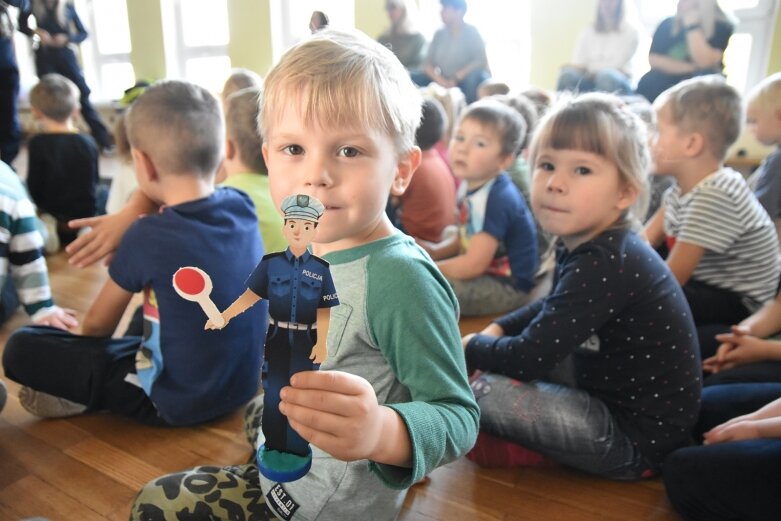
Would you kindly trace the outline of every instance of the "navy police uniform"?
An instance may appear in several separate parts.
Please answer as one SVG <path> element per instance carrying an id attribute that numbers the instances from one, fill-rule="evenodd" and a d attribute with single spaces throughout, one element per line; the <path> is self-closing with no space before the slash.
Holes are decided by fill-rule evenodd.
<path id="1" fill-rule="evenodd" d="M 289 248 L 285 251 L 265 255 L 247 280 L 247 287 L 258 296 L 268 300 L 270 316 L 265 348 L 265 355 L 268 365 L 262 421 L 266 449 L 306 456 L 309 452 L 308 443 L 290 427 L 286 417 L 278 409 L 280 389 L 289 383 L 290 377 L 297 372 L 311 370 L 315 368 L 310 356 L 317 339 L 317 309 L 338 306 L 339 301 L 327 262 L 307 252 L 297 258 Z M 282 209 L 287 219 L 299 219 L 316 222 L 323 210 L 322 204 L 305 196 L 290 196 L 283 201 Z"/>

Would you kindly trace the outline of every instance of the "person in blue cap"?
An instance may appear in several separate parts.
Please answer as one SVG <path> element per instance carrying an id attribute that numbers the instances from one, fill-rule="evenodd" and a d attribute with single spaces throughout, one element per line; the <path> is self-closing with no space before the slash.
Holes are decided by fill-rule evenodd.
<path id="1" fill-rule="evenodd" d="M 263 403 L 262 426 L 265 442 L 258 451 L 258 466 L 266 478 L 281 482 L 295 481 L 307 473 L 311 465 L 311 449 L 307 441 L 291 428 L 287 419 L 279 410 L 280 390 L 289 383 L 291 376 L 297 372 L 314 370 L 326 357 L 327 325 L 331 307 L 338 305 L 339 301 L 327 262 L 309 252 L 308 247 L 316 235 L 318 222 L 325 209 L 318 199 L 305 195 L 290 195 L 280 204 L 284 217 L 283 235 L 290 246 L 284 251 L 265 255 L 247 280 L 247 290 L 222 313 L 225 328 L 230 320 L 262 299 L 267 299 L 269 304 L 269 323 L 264 354 L 268 369 Z M 214 329 L 215 325 L 208 321 L 205 328 Z"/>

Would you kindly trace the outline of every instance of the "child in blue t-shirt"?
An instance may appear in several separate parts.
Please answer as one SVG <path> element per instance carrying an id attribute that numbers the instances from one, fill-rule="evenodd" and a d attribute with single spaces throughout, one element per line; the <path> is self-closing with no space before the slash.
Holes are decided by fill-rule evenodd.
<path id="1" fill-rule="evenodd" d="M 526 130 L 525 122 L 515 110 L 495 100 L 486 99 L 470 105 L 462 115 L 450 144 L 449 157 L 454 175 L 462 180 L 458 196 L 458 233 L 452 233 L 439 244 L 423 244 L 454 288 L 463 315 L 497 314 L 515 309 L 529 302 L 538 260 L 535 224 L 521 194 L 504 171 L 512 165 Z"/>
<path id="2" fill-rule="evenodd" d="M 9 338 L 3 357 L 5 375 L 21 384 L 20 403 L 30 412 L 41 417 L 59 417 L 105 409 L 155 425 L 185 425 L 203 422 L 228 413 L 249 400 L 257 392 L 266 323 L 265 306 L 257 306 L 234 321 L 231 328 L 220 332 L 204 332 L 198 304 L 179 298 L 172 284 L 173 274 L 182 266 L 194 264 L 219 281 L 210 296 L 217 306 L 226 306 L 243 288 L 242 274 L 249 273 L 263 250 L 253 206 L 247 196 L 235 190 L 214 188 L 214 174 L 222 157 L 223 125 L 219 103 L 207 90 L 179 80 L 155 84 L 135 101 L 125 117 L 140 192 L 163 210 L 135 221 L 124 235 L 109 267 L 109 278 L 84 318 L 81 336 L 45 327 L 23 327 Z M 129 301 L 135 292 L 143 292 L 143 335 L 111 338 Z"/>
<path id="3" fill-rule="evenodd" d="M 577 469 L 613 479 L 635 479 L 655 474 L 666 453 L 687 443 L 697 417 L 701 387 L 697 339 L 689 308 L 679 285 L 659 256 L 631 228 L 635 215 L 642 215 L 647 189 L 648 148 L 643 123 L 614 96 L 594 93 L 561 102 L 541 123 L 531 147 L 530 162 L 534 172 L 531 190 L 532 207 L 543 228 L 560 239 L 552 292 L 542 300 L 500 318 L 479 333 L 463 337 L 468 365 L 483 372 L 472 384 L 481 412 L 481 431 L 513 443 L 507 443 L 482 435 L 473 453 L 478 462 L 507 464 L 527 449 Z"/>

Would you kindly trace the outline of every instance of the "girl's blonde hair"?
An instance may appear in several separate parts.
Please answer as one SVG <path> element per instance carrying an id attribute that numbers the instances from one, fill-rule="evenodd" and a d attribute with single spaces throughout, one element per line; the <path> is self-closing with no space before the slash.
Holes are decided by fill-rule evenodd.
<path id="1" fill-rule="evenodd" d="M 307 125 L 319 124 L 325 127 L 370 128 L 386 133 L 395 143 L 397 153 L 408 153 L 415 145 L 415 132 L 420 122 L 422 97 L 410 79 L 409 74 L 390 50 L 362 33 L 325 29 L 288 50 L 277 65 L 270 71 L 265 81 L 259 124 L 262 136 L 270 136 L 269 131 L 294 101 L 300 100 L 302 115 Z"/>
<path id="2" fill-rule="evenodd" d="M 639 223 L 645 215 L 648 202 L 648 174 L 650 162 L 646 125 L 617 96 L 601 93 L 590 93 L 577 96 L 563 96 L 542 119 L 538 125 L 530 147 L 530 165 L 534 170 L 539 150 L 544 148 L 559 149 L 572 149 L 596 154 L 603 157 L 615 165 L 623 182 L 635 188 L 638 194 L 636 202 L 626 213 L 619 224 L 623 226 L 631 226 Z"/>

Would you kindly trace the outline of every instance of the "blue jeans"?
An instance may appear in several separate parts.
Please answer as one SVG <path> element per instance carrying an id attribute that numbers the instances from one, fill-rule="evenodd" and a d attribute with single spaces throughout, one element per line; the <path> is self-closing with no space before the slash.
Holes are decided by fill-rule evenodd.
<path id="1" fill-rule="evenodd" d="M 668 496 L 675 510 L 689 521 L 765 520 L 778 519 L 781 514 L 781 495 L 777 494 L 781 486 L 781 439 L 755 439 L 702 446 L 687 447 L 675 451 L 664 461 L 663 476 Z M 702 397 L 703 407 L 698 430 L 705 431 L 731 418 L 752 412 L 781 396 L 781 384 L 730 384 L 704 388 Z"/>
<path id="2" fill-rule="evenodd" d="M 601 70 L 592 76 L 587 74 L 583 71 L 572 67 L 563 67 L 560 73 L 557 85 L 557 90 L 562 91 L 566 90 L 580 92 L 588 92 L 595 91 L 615 93 L 619 95 L 630 95 L 633 91 L 629 78 L 618 70 L 612 69 Z"/>
<path id="3" fill-rule="evenodd" d="M 476 70 L 467 75 L 457 86 L 464 94 L 467 104 L 474 102 L 477 98 L 477 88 L 481 83 L 490 77 L 489 73 L 484 70 Z M 410 76 L 413 82 L 417 85 L 423 87 L 431 83 L 434 80 L 422 71 L 411 71 Z"/>
<path id="4" fill-rule="evenodd" d="M 639 452 L 630 438 L 623 433 L 602 401 L 577 388 L 545 382 L 522 383 L 504 376 L 485 373 L 471 384 L 481 412 L 481 430 L 518 444 L 563 464 L 610 479 L 627 480 L 640 479 L 650 466 Z"/>

